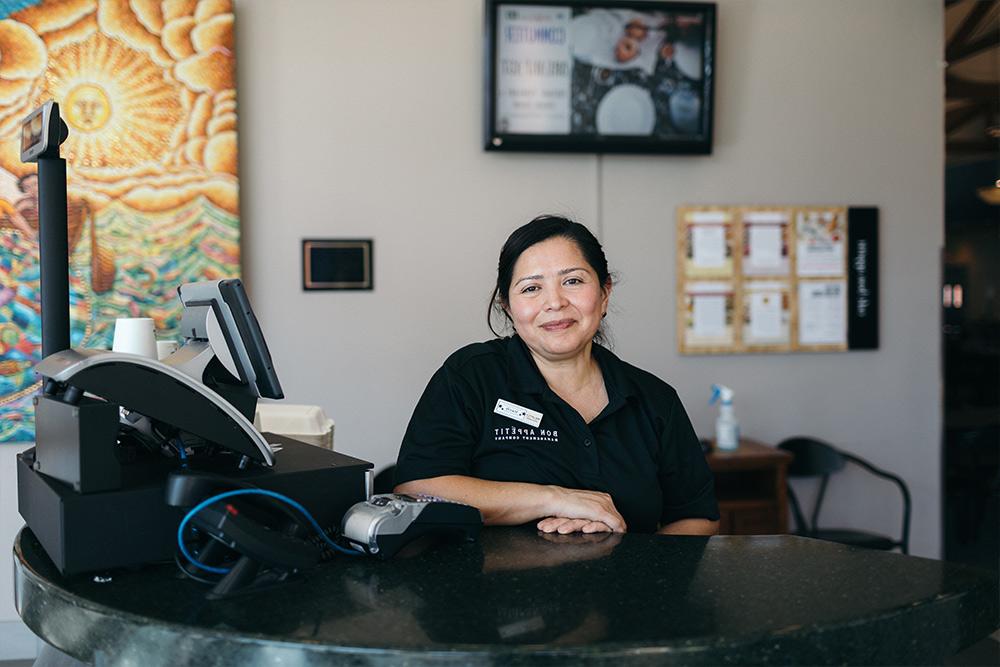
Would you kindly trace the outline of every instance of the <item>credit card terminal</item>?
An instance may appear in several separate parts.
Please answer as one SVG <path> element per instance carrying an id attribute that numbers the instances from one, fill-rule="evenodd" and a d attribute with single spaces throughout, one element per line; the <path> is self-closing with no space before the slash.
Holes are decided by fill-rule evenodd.
<path id="1" fill-rule="evenodd" d="M 482 516 L 477 508 L 460 503 L 428 495 L 378 494 L 365 501 L 353 505 L 344 516 L 341 534 L 355 549 L 386 559 L 391 557 L 412 540 L 429 533 L 454 534 L 469 540 L 475 540 L 482 525 Z"/>

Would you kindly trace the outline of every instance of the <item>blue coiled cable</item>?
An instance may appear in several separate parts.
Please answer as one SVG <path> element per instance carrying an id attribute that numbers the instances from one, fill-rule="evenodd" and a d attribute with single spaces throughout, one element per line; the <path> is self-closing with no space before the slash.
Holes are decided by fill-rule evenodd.
<path id="1" fill-rule="evenodd" d="M 300 512 L 308 521 L 322 539 L 334 550 L 347 555 L 362 555 L 362 552 L 346 548 L 336 543 L 327 536 L 319 524 L 305 507 L 298 502 L 282 494 L 264 489 L 239 489 L 218 494 L 199 503 L 186 514 L 180 523 L 177 533 L 177 539 L 179 548 L 184 557 L 193 565 L 205 571 L 217 574 L 227 574 L 231 569 L 211 566 L 201 563 L 192 556 L 184 543 L 183 534 L 190 520 L 199 512 L 211 504 L 227 498 L 248 495 L 261 495 L 276 499 L 289 505 Z"/>

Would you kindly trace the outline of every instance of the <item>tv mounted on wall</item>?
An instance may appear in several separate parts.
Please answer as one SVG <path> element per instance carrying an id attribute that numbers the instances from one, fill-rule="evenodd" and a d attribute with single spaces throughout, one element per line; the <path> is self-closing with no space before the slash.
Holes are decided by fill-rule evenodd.
<path id="1" fill-rule="evenodd" d="M 485 10 L 485 148 L 489 150 L 707 154 L 711 152 L 716 18 L 716 4 L 646 1 L 568 0 L 561 2 L 530 0 L 487 0 Z"/>

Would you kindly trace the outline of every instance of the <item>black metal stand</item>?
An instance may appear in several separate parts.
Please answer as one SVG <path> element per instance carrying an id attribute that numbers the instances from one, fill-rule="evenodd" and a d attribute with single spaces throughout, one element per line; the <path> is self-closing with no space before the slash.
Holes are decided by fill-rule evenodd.
<path id="1" fill-rule="evenodd" d="M 38 159 L 38 194 L 40 273 L 42 321 L 42 354 L 43 358 L 70 347 L 69 283 L 68 270 L 69 262 L 66 183 L 66 161 L 57 157 Z"/>

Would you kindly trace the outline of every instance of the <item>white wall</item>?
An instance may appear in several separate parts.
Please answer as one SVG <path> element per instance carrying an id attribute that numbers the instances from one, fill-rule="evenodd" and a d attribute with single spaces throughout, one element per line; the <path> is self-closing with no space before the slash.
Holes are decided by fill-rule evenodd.
<path id="1" fill-rule="evenodd" d="M 568 212 L 598 231 L 622 280 L 613 297 L 612 330 L 618 354 L 661 375 L 678 389 L 699 432 L 710 435 L 714 414 L 705 404 L 711 381 L 734 386 L 744 435 L 771 442 L 802 432 L 822 437 L 903 475 L 914 494 L 913 553 L 939 556 L 941 388 L 937 293 L 943 228 L 943 156 L 942 7 L 939 0 L 824 1 L 812 0 L 719 1 L 715 151 L 708 157 L 485 154 L 481 149 L 482 3 L 474 0 L 241 0 L 237 8 L 245 275 L 289 401 L 321 404 L 337 422 L 337 449 L 385 465 L 393 460 L 407 419 L 428 377 L 448 353 L 467 342 L 489 338 L 483 319 L 500 245 L 510 230 L 542 211 Z M 882 348 L 871 353 L 679 357 L 674 332 L 674 208 L 683 203 L 790 203 L 875 205 L 881 210 Z M 375 292 L 305 294 L 300 288 L 300 241 L 308 237 L 374 237 Z M 828 519 L 892 532 L 900 514 L 893 496 L 857 474 L 830 491 Z"/>

